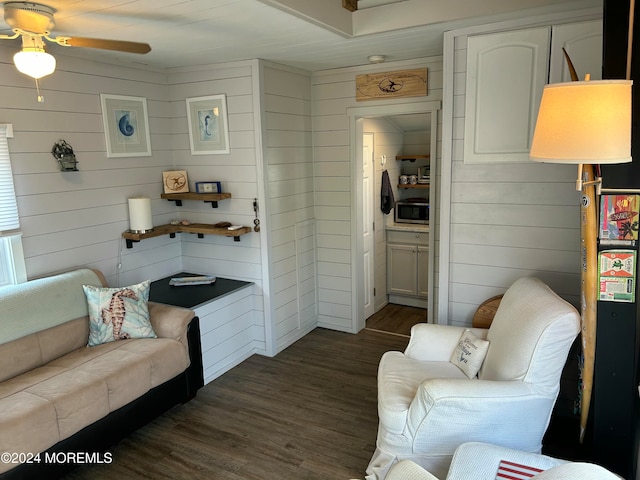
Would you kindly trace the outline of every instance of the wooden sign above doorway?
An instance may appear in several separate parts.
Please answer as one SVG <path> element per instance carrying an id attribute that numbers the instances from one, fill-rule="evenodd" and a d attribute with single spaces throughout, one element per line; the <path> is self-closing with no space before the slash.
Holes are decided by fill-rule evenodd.
<path id="1" fill-rule="evenodd" d="M 377 100 L 387 98 L 394 98 L 423 96 L 427 96 L 427 68 L 415 69 L 356 75 L 356 101 Z"/>

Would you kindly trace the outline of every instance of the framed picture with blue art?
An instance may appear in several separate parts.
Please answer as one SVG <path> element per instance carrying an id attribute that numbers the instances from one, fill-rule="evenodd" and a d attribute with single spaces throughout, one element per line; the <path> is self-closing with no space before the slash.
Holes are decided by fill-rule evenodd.
<path id="1" fill-rule="evenodd" d="M 106 94 L 100 94 L 107 149 L 107 157 L 124 157 L 151 156 L 151 149 L 146 98 Z"/>
<path id="2" fill-rule="evenodd" d="M 194 155 L 215 154 L 227 154 L 230 152 L 226 100 L 226 96 L 223 94 L 203 97 L 186 98 L 191 153 Z"/>

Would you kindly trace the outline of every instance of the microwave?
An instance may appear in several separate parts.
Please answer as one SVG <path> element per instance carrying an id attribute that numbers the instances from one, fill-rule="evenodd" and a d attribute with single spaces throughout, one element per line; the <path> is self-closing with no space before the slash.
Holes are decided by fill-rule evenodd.
<path id="1" fill-rule="evenodd" d="M 429 224 L 429 203 L 422 203 L 402 201 L 398 201 L 395 203 L 394 214 L 394 219 L 396 223 Z"/>

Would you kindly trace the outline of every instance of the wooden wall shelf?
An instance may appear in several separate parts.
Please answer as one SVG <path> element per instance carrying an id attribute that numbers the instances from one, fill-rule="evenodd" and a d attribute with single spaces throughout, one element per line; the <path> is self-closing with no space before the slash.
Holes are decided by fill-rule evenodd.
<path id="1" fill-rule="evenodd" d="M 219 199 L 220 200 L 231 198 L 231 193 L 203 193 L 188 192 L 184 193 L 165 193 L 161 194 L 161 198 L 176 202 L 176 206 L 182 206 L 182 200 L 193 200 L 202 201 L 212 204 L 212 208 L 217 208 Z"/>
<path id="2" fill-rule="evenodd" d="M 146 239 L 168 234 L 173 239 L 176 233 L 193 233 L 198 235 L 198 238 L 204 238 L 204 235 L 217 235 L 233 237 L 234 241 L 240 241 L 240 236 L 252 231 L 250 227 L 245 227 L 235 230 L 229 230 L 226 228 L 218 227 L 208 224 L 202 224 L 197 223 L 188 225 L 177 225 L 167 224 L 154 227 L 153 231 L 141 234 L 126 231 L 121 235 L 126 241 L 126 246 L 128 249 L 133 247 L 133 243 Z"/>
<path id="3" fill-rule="evenodd" d="M 430 159 L 430 155 L 428 154 L 426 155 L 398 155 L 396 156 L 396 160 L 408 161 L 412 161 L 413 162 L 420 159 Z"/>
<path id="4" fill-rule="evenodd" d="M 405 189 L 426 189 L 430 188 L 430 184 L 398 184 L 398 188 Z"/>

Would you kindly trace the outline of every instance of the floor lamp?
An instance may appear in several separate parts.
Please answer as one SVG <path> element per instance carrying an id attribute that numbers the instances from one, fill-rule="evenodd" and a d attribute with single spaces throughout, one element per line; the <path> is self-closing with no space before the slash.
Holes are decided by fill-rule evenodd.
<path id="1" fill-rule="evenodd" d="M 581 191 L 581 331 L 584 360 L 582 383 L 580 432 L 580 443 L 584 438 L 590 405 L 593 377 L 595 353 L 598 286 L 597 271 L 597 210 L 602 178 L 594 176 L 594 165 L 631 162 L 631 80 L 608 80 L 590 81 L 586 80 L 546 85 L 543 92 L 530 154 L 533 160 L 551 163 L 578 164 L 578 177 L 576 181 L 576 190 Z"/>

